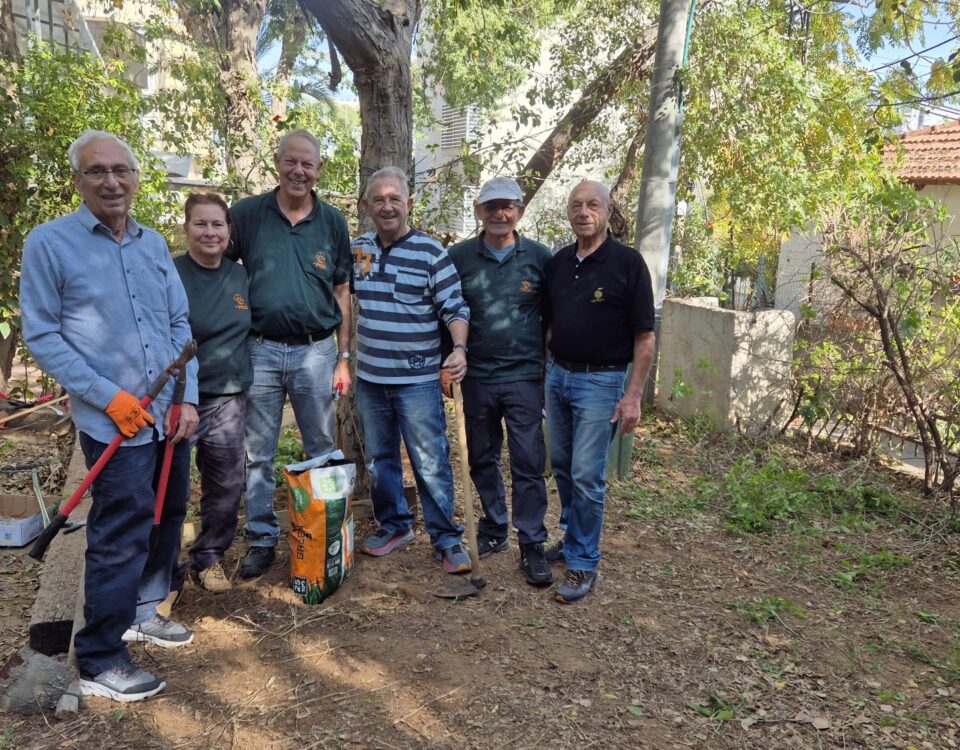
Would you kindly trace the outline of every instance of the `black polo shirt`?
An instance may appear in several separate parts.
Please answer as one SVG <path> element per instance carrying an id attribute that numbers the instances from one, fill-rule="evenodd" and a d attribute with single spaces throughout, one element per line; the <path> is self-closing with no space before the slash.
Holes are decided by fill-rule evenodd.
<path id="1" fill-rule="evenodd" d="M 581 262 L 577 259 L 575 243 L 560 249 L 547 266 L 546 276 L 545 321 L 551 328 L 550 349 L 554 356 L 571 362 L 601 365 L 626 365 L 632 362 L 635 332 L 654 330 L 654 307 L 650 275 L 640 253 L 608 235 L 603 244 Z"/>

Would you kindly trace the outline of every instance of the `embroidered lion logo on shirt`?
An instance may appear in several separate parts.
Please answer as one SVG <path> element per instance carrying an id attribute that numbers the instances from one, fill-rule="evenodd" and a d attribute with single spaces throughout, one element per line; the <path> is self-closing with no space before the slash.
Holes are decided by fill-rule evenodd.
<path id="1" fill-rule="evenodd" d="M 361 247 L 353 247 L 354 265 L 354 275 L 356 279 L 365 280 L 369 278 L 372 273 L 373 253 L 369 252 L 364 252 Z"/>
<path id="2" fill-rule="evenodd" d="M 239 311 L 243 311 L 248 309 L 247 302 L 241 294 L 238 293 L 233 296 L 233 300 L 235 304 L 235 308 Z"/>
<path id="3" fill-rule="evenodd" d="M 325 254 L 321 252 L 317 252 L 314 260 L 312 265 L 316 268 L 321 271 L 325 271 L 327 268 L 327 259 Z"/>
<path id="4" fill-rule="evenodd" d="M 534 290 L 532 283 L 528 280 L 525 279 L 521 281 L 520 289 L 521 293 L 532 294 Z"/>

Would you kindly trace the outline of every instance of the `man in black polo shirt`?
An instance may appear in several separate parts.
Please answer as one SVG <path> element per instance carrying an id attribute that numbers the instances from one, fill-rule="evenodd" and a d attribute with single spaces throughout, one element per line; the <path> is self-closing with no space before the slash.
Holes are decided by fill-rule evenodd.
<path id="1" fill-rule="evenodd" d="M 516 180 L 499 176 L 483 184 L 474 210 L 483 227 L 480 235 L 451 247 L 449 253 L 459 273 L 463 292 L 471 312 L 467 375 L 462 384 L 471 476 L 484 510 L 477 537 L 478 553 L 481 558 L 507 548 L 509 527 L 501 463 L 503 436 L 502 422 L 506 420 L 512 484 L 512 520 L 518 534 L 522 569 L 530 585 L 547 586 L 553 578 L 542 547 L 548 535 L 544 525 L 547 497 L 543 475 L 545 456 L 542 422 L 544 348 L 541 315 L 545 271 L 551 256 L 549 248 L 519 235 L 515 229 L 524 212 L 522 191 Z"/>
<path id="2" fill-rule="evenodd" d="M 654 309 L 650 276 L 640 253 L 609 236 L 608 225 L 612 207 L 608 190 L 599 182 L 585 181 L 575 187 L 568 198 L 567 214 L 577 241 L 557 252 L 547 267 L 545 311 L 552 362 L 548 366 L 545 388 L 552 464 L 562 505 L 561 525 L 567 528 L 561 545 L 567 568 L 565 580 L 553 595 L 556 601 L 567 604 L 585 597 L 596 583 L 605 496 L 606 455 L 618 421 L 622 435 L 632 431 L 639 420 L 643 388 L 654 351 Z M 630 363 L 634 366 L 628 384 L 625 370 Z"/>
<path id="3" fill-rule="evenodd" d="M 346 221 L 339 211 L 320 200 L 313 190 L 321 165 L 319 141 L 306 130 L 293 130 L 280 139 L 274 158 L 280 187 L 264 194 L 241 200 L 231 208 L 232 245 L 227 257 L 241 259 L 249 275 L 252 322 L 248 345 L 255 378 L 249 390 L 245 432 L 246 466 L 246 534 L 252 544 L 243 561 L 242 576 L 249 579 L 260 575 L 271 565 L 280 531 L 273 508 L 274 479 L 273 462 L 278 442 L 285 397 L 289 395 L 307 456 L 313 457 L 334 450 L 333 393 L 339 382 L 345 394 L 351 385 L 349 367 L 351 306 L 349 284 L 352 259 Z"/>

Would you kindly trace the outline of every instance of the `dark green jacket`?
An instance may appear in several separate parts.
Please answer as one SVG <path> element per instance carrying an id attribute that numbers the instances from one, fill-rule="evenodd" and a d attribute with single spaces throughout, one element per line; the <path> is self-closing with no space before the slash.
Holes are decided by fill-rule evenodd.
<path id="1" fill-rule="evenodd" d="M 542 379 L 544 362 L 544 335 L 541 312 L 546 266 L 552 254 L 546 246 L 518 235 L 518 242 L 513 252 L 502 264 L 484 247 L 482 234 L 452 246 L 448 251 L 460 276 L 463 295 L 471 310 L 468 346 L 468 376 L 481 382 L 496 383 L 524 380 Z"/>

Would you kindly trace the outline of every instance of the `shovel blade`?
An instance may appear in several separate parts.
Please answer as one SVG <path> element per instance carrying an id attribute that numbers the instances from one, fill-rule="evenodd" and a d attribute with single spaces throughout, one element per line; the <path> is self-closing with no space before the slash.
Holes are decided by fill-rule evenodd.
<path id="1" fill-rule="evenodd" d="M 486 582 L 482 579 L 475 579 L 459 578 L 449 582 L 449 583 L 439 589 L 432 592 L 435 597 L 455 600 L 478 595 L 480 590 L 484 587 Z"/>

